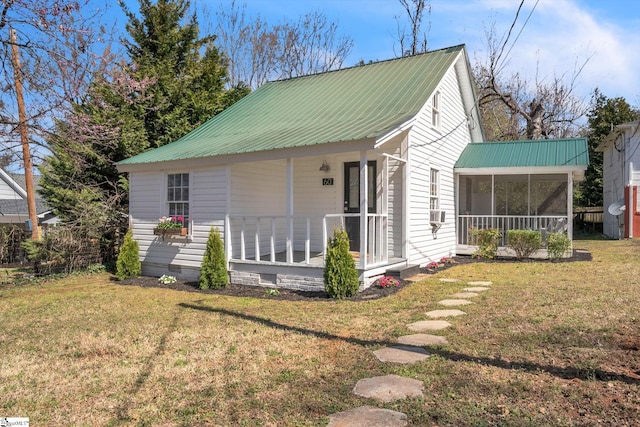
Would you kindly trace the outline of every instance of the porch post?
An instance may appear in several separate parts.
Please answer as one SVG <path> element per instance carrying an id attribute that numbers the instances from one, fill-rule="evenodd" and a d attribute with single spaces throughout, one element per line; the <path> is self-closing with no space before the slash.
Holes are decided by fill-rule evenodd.
<path id="1" fill-rule="evenodd" d="M 571 247 L 573 247 L 573 176 L 571 171 L 566 175 L 568 176 L 567 181 L 568 188 L 567 189 L 567 233 L 571 243 Z"/>
<path id="2" fill-rule="evenodd" d="M 366 268 L 367 244 L 367 237 L 368 199 L 368 172 L 367 151 L 361 151 L 360 154 L 360 260 L 362 269 Z"/>
<path id="3" fill-rule="evenodd" d="M 288 157 L 286 162 L 287 190 L 287 213 L 288 231 L 286 245 L 286 255 L 287 263 L 293 263 L 293 190 L 293 159 Z"/>

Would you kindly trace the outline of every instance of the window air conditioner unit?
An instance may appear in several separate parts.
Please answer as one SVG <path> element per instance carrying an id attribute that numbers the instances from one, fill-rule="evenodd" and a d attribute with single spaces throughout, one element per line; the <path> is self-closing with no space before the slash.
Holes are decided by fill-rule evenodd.
<path id="1" fill-rule="evenodd" d="M 431 225 L 441 225 L 441 224 L 445 223 L 445 216 L 446 212 L 443 210 L 431 210 L 430 213 L 430 221 Z"/>

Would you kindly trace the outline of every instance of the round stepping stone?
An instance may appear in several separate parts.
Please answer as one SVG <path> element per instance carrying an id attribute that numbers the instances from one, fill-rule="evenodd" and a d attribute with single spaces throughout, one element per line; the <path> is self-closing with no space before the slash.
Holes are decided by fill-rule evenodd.
<path id="1" fill-rule="evenodd" d="M 449 317 L 454 317 L 459 316 L 467 314 L 466 313 L 460 310 L 452 309 L 448 310 L 435 310 L 425 313 L 428 317 L 434 318 Z"/>
<path id="2" fill-rule="evenodd" d="M 459 306 L 473 304 L 472 302 L 467 300 L 461 299 L 446 299 L 438 302 L 438 304 L 446 306 Z"/>
<path id="3" fill-rule="evenodd" d="M 476 297 L 480 294 L 472 292 L 471 292 L 461 292 L 450 295 L 455 298 L 471 298 Z"/>
<path id="4" fill-rule="evenodd" d="M 366 398 L 372 398 L 384 402 L 389 402 L 401 399 L 421 397 L 423 396 L 424 383 L 421 381 L 396 375 L 387 375 L 370 378 L 361 379 L 353 389 L 353 393 L 358 396 Z"/>
<path id="5" fill-rule="evenodd" d="M 382 348 L 373 352 L 376 357 L 382 362 L 387 362 L 405 364 L 415 363 L 424 360 L 430 356 L 430 353 L 420 347 L 410 346 L 395 346 L 389 347 Z"/>
<path id="6" fill-rule="evenodd" d="M 451 283 L 457 282 L 461 281 L 459 279 L 451 278 L 440 278 L 439 280 L 442 282 Z"/>
<path id="7" fill-rule="evenodd" d="M 471 281 L 466 283 L 469 285 L 474 286 L 488 286 L 492 285 L 492 282 L 490 281 Z"/>
<path id="8" fill-rule="evenodd" d="M 407 345 L 418 346 L 444 345 L 448 344 L 447 338 L 440 336 L 436 335 L 424 334 L 412 334 L 398 337 L 398 343 Z"/>
<path id="9" fill-rule="evenodd" d="M 451 323 L 443 320 L 427 320 L 423 321 L 420 321 L 407 325 L 407 328 L 413 331 L 419 332 L 424 331 L 428 331 L 441 330 L 451 326 Z"/>
<path id="10" fill-rule="evenodd" d="M 364 406 L 330 415 L 328 427 L 403 427 L 408 425 L 408 419 L 406 414 L 399 412 L 386 409 L 377 408 L 370 406 Z"/>
<path id="11" fill-rule="evenodd" d="M 491 289 L 487 287 L 467 287 L 462 289 L 464 290 L 462 291 L 473 292 L 481 292 Z"/>

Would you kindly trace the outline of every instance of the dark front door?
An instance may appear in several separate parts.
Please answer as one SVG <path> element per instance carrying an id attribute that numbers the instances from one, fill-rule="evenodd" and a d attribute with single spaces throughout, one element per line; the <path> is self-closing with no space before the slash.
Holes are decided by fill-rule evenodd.
<path id="1" fill-rule="evenodd" d="M 360 176 L 359 172 L 360 162 L 348 162 L 344 164 L 344 213 L 360 213 Z M 347 217 L 345 220 L 345 226 L 350 242 L 350 251 L 360 252 L 360 217 Z M 368 187 L 368 213 L 376 213 L 376 161 L 368 161 L 368 175 L 367 179 Z"/>

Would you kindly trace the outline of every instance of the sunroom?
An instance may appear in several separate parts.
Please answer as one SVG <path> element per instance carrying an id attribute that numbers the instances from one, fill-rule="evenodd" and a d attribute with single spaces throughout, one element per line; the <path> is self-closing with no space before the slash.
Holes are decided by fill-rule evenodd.
<path id="1" fill-rule="evenodd" d="M 573 192 L 574 184 L 584 179 L 584 172 L 588 164 L 588 148 L 586 139 L 561 139 L 557 140 L 539 140 L 475 143 L 467 146 L 456 163 L 455 168 L 457 187 L 457 253 L 462 255 L 474 253 L 477 248 L 474 239 L 477 229 L 496 229 L 500 231 L 499 255 L 511 255 L 506 246 L 508 230 L 536 230 L 541 232 L 544 246 L 548 234 L 554 232 L 565 232 L 571 241 L 573 237 Z"/>

